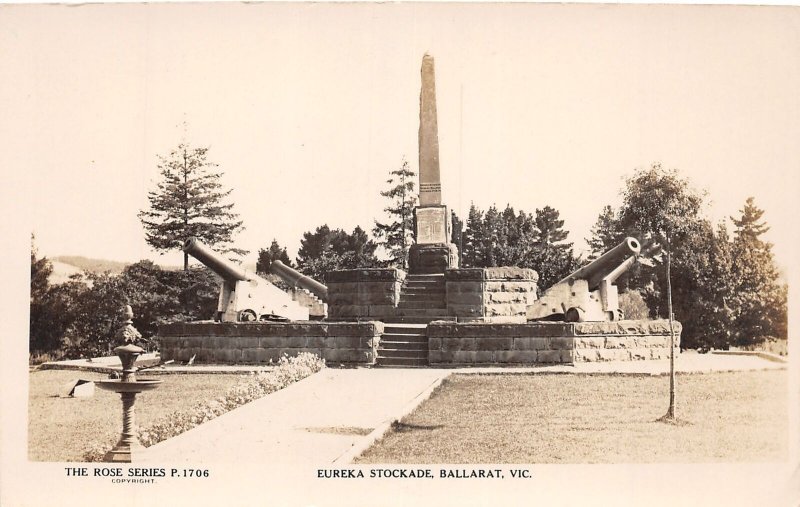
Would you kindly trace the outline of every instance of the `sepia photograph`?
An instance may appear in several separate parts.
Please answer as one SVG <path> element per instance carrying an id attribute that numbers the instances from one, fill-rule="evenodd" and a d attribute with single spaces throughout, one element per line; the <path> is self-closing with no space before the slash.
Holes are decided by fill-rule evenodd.
<path id="1" fill-rule="evenodd" d="M 3 326 L 0 497 L 1 505 L 498 505 L 800 505 L 800 373 L 795 340 L 800 168 L 800 11 L 794 6 L 498 3 L 199 2 L 197 3 L 0 4 L 0 166 L 3 170 Z"/>

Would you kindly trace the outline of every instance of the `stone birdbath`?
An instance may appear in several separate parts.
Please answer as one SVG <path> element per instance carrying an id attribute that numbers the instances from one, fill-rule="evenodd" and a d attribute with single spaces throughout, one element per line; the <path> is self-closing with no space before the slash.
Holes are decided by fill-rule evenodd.
<path id="1" fill-rule="evenodd" d="M 138 393 L 155 389 L 161 384 L 163 380 L 151 379 L 137 379 L 135 362 L 144 349 L 135 345 L 136 341 L 140 339 L 141 335 L 132 324 L 133 311 L 128 304 L 124 309 L 125 322 L 115 335 L 117 341 L 125 344 L 115 348 L 114 351 L 120 359 L 122 366 L 122 377 L 118 379 L 109 379 L 96 382 L 98 388 L 115 392 L 121 395 L 123 410 L 123 425 L 120 439 L 113 449 L 104 456 L 104 461 L 129 463 L 133 461 L 133 456 L 143 449 L 138 439 L 135 417 L 135 398 Z"/>

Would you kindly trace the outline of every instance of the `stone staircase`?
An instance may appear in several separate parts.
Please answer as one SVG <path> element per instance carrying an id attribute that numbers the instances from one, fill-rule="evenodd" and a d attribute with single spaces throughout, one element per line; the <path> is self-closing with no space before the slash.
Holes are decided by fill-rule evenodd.
<path id="1" fill-rule="evenodd" d="M 426 332 L 427 324 L 434 320 L 456 320 L 446 315 L 445 284 L 444 275 L 408 275 L 403 285 L 396 311 L 396 316 L 385 321 L 385 330 L 380 342 L 378 350 L 377 365 L 391 367 L 419 367 L 428 365 L 428 342 Z"/>

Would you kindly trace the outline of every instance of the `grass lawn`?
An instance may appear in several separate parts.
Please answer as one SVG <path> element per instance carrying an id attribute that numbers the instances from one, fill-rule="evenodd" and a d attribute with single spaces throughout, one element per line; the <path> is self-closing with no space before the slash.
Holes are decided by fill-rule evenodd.
<path id="1" fill-rule="evenodd" d="M 629 463 L 775 461 L 788 460 L 787 370 L 678 375 L 676 385 L 676 415 L 691 424 L 679 426 L 655 422 L 668 409 L 669 377 L 595 375 L 452 375 L 414 412 L 405 418 L 358 459 L 355 463 Z"/>
<path id="2" fill-rule="evenodd" d="M 87 446 L 94 441 L 114 443 L 120 434 L 122 422 L 122 406 L 119 394 L 96 389 L 92 398 L 58 398 L 64 384 L 74 379 L 97 380 L 107 378 L 105 374 L 64 370 L 31 371 L 29 378 L 29 433 L 28 456 L 31 461 L 81 461 Z M 173 411 L 189 409 L 201 401 L 218 397 L 242 378 L 241 374 L 189 374 L 185 375 L 166 375 L 150 376 L 164 380 L 162 386 L 153 391 L 137 395 L 136 404 L 137 423 L 142 427 Z"/>

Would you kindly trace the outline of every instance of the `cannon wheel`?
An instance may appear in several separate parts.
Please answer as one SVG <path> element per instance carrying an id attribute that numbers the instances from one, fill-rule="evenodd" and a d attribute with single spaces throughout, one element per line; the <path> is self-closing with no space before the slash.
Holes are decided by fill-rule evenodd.
<path id="1" fill-rule="evenodd" d="M 248 309 L 239 312 L 237 317 L 239 322 L 253 322 L 257 320 L 257 316 L 255 311 Z"/>
<path id="2" fill-rule="evenodd" d="M 565 312 L 564 317 L 565 322 L 582 322 L 584 319 L 585 313 L 583 309 L 576 307 L 571 307 Z"/>

